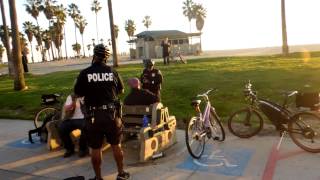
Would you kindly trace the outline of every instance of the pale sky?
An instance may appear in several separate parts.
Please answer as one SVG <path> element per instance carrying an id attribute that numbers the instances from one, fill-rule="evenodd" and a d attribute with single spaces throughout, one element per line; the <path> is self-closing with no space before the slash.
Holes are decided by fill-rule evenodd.
<path id="1" fill-rule="evenodd" d="M 281 11 L 280 13 L 281 0 L 195 0 L 193 2 L 202 3 L 207 10 L 207 16 L 203 30 L 202 43 L 203 50 L 213 50 L 236 49 L 260 47 L 281 46 L 282 41 L 281 30 Z M 133 19 L 136 25 L 136 34 L 147 29 L 142 24 L 143 17 L 147 15 L 151 16 L 152 24 L 149 30 L 177 30 L 189 32 L 189 23 L 187 18 L 182 15 L 182 8 L 184 0 L 113 0 L 114 21 L 120 28 L 118 43 L 119 52 L 128 52 L 129 47 L 127 43 L 128 36 L 124 29 L 126 19 Z M 288 41 L 289 45 L 306 44 L 320 44 L 320 0 L 286 0 L 287 22 Z M 58 0 L 58 3 L 66 5 L 73 3 L 77 4 L 83 16 L 87 19 L 88 25 L 84 33 L 85 45 L 92 43 L 91 39 L 96 37 L 95 15 L 90 9 L 93 0 Z M 102 38 L 106 41 L 110 36 L 110 28 L 107 7 L 107 0 L 100 0 L 103 9 L 98 13 L 99 39 Z M 19 30 L 22 31 L 22 23 L 26 21 L 31 21 L 36 24 L 35 20 L 30 15 L 26 13 L 24 5 L 26 0 L 16 0 L 20 27 Z M 69 16 L 66 24 L 68 55 L 74 55 L 70 45 L 75 44 L 74 26 L 73 22 Z M 42 28 L 47 28 L 48 22 L 42 12 L 39 18 L 39 23 Z M 193 19 L 192 24 L 192 31 L 196 32 L 195 22 Z M 79 42 L 81 43 L 80 33 L 77 32 Z M 6 10 L 8 10 L 7 4 L 5 3 Z M 9 23 L 9 14 L 7 20 Z M 33 41 L 34 47 L 36 43 Z"/>

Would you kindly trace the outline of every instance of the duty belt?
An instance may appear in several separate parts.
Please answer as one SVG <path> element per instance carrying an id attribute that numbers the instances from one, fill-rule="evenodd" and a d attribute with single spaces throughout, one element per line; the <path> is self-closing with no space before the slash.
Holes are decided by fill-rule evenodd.
<path id="1" fill-rule="evenodd" d="M 116 108 L 114 104 L 112 103 L 108 104 L 99 106 L 89 106 L 88 109 L 91 110 L 114 110 Z"/>

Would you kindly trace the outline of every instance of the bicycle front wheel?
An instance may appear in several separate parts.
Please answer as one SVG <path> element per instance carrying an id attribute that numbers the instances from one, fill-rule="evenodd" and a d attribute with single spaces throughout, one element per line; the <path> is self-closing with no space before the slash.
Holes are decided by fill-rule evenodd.
<path id="1" fill-rule="evenodd" d="M 36 128 L 38 128 L 42 126 L 44 122 L 49 120 L 49 121 L 57 114 L 58 110 L 56 108 L 50 107 L 46 107 L 48 108 L 44 108 L 39 111 L 36 115 L 34 120 L 34 124 Z"/>
<path id="2" fill-rule="evenodd" d="M 198 120 L 197 117 L 192 117 L 188 124 L 188 126 L 186 126 L 186 134 L 185 138 L 188 151 L 193 158 L 199 159 L 202 155 L 204 151 L 205 143 L 206 131 L 205 133 L 204 127 L 202 121 Z"/>
<path id="3" fill-rule="evenodd" d="M 240 137 L 241 138 L 249 138 L 255 135 L 260 132 L 260 131 L 263 127 L 263 120 L 261 116 L 256 110 L 250 108 L 246 108 L 236 112 L 231 115 L 228 121 L 228 127 L 230 132 L 236 136 Z"/>
<path id="4" fill-rule="evenodd" d="M 216 113 L 214 109 L 211 109 L 210 114 L 210 123 L 212 128 L 211 132 L 212 132 L 211 136 L 213 140 L 216 140 L 221 142 L 225 140 L 225 132 L 221 122 Z"/>
<path id="5" fill-rule="evenodd" d="M 298 113 L 292 117 L 288 124 L 288 128 L 289 134 L 295 144 L 306 151 L 314 153 L 316 153 L 320 152 L 320 117 L 313 113 L 309 112 L 300 112 L 302 113 Z"/>

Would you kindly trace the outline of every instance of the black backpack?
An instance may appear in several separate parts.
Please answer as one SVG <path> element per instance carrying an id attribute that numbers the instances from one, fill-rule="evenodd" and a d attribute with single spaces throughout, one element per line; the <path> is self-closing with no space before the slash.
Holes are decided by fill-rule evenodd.
<path id="1" fill-rule="evenodd" d="M 31 130 L 30 129 L 28 133 L 29 141 L 32 143 L 34 143 L 32 138 L 32 134 L 37 134 L 40 138 L 40 142 L 47 142 L 48 135 L 48 131 L 46 127 L 46 124 L 54 119 L 55 119 L 55 114 L 51 114 L 46 117 L 45 118 L 42 125 L 39 127 L 35 129 Z"/>

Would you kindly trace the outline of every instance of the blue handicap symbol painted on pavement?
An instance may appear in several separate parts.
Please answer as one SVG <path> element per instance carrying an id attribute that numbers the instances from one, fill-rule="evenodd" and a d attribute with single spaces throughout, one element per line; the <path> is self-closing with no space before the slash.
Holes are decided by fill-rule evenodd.
<path id="1" fill-rule="evenodd" d="M 177 168 L 194 171 L 199 171 L 211 173 L 220 174 L 228 176 L 242 176 L 253 153 L 253 150 L 241 148 L 226 148 L 228 149 L 222 148 L 215 148 L 210 144 L 205 147 L 204 153 L 200 159 L 194 159 L 189 155 L 182 163 L 177 165 Z"/>
<path id="2" fill-rule="evenodd" d="M 32 137 L 32 138 L 34 142 L 35 143 L 30 143 L 28 139 L 29 138 L 27 138 L 16 140 L 7 144 L 6 145 L 6 146 L 16 148 L 26 148 L 31 149 L 38 148 L 44 145 L 40 141 L 40 137 L 35 135 L 35 136 Z"/>

